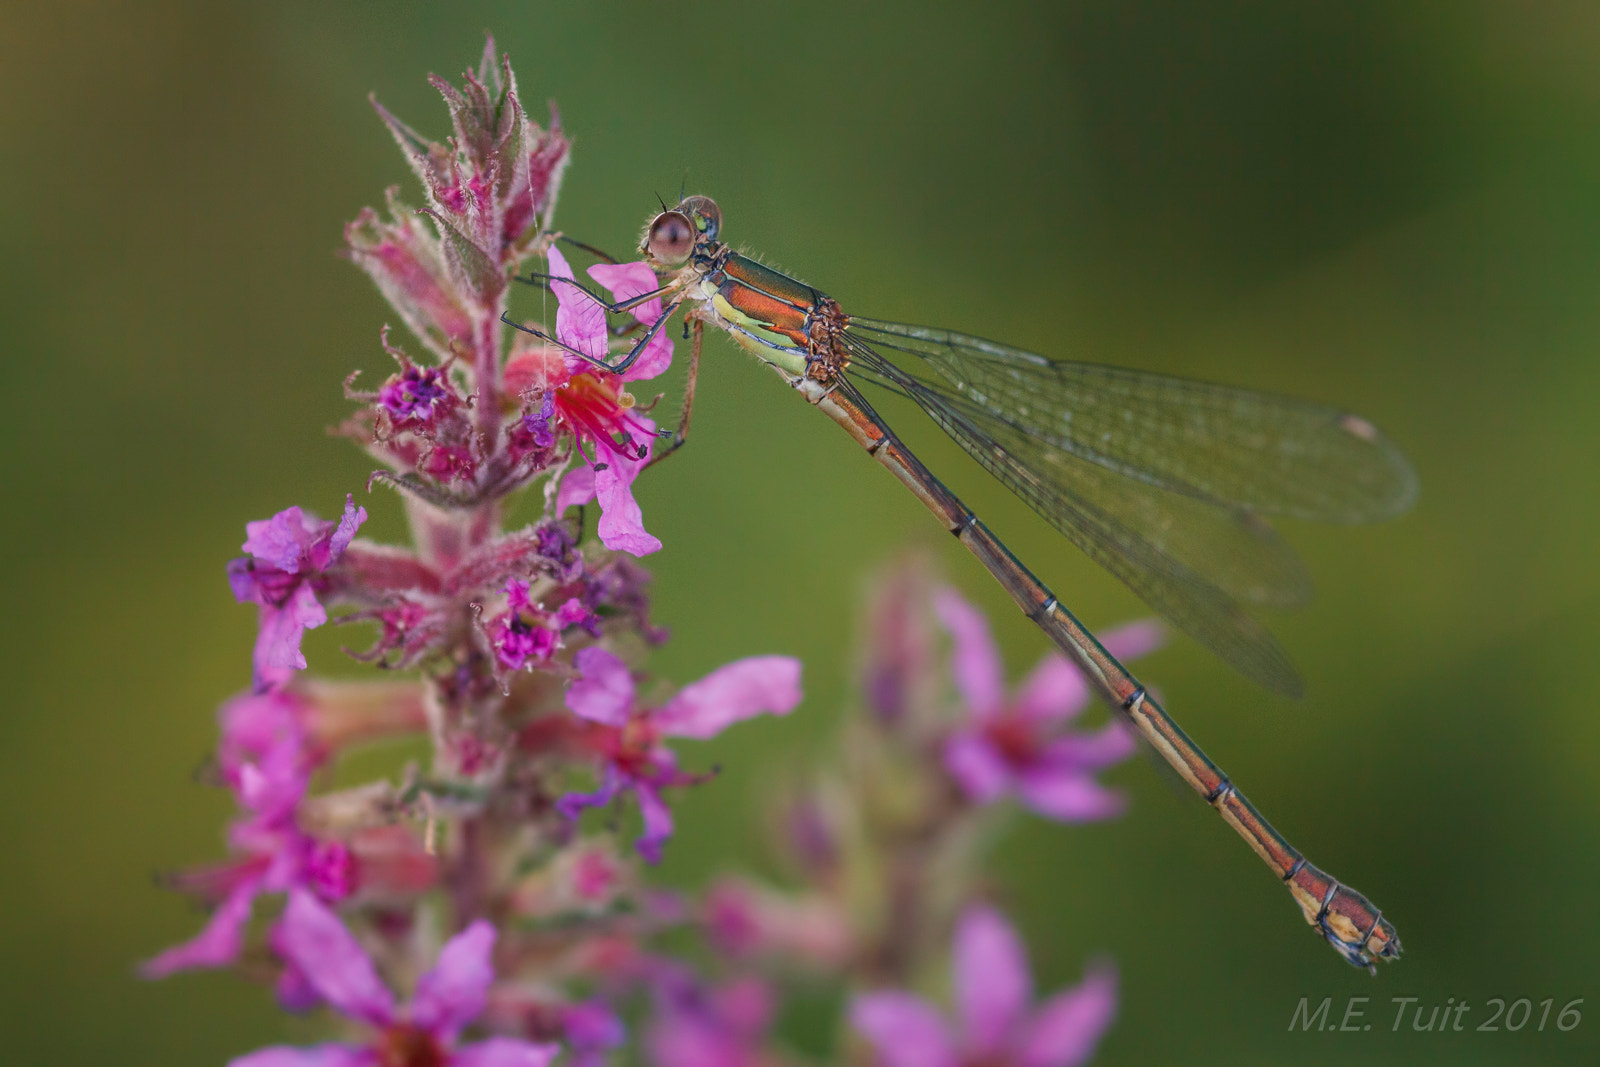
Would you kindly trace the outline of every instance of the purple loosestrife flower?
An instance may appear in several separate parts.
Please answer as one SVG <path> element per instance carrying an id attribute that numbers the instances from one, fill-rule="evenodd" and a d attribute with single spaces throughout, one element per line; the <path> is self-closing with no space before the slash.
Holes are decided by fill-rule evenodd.
<path id="1" fill-rule="evenodd" d="M 952 665 L 956 686 L 967 707 L 971 720 L 946 740 L 944 765 L 972 801 L 986 804 L 1012 794 L 1036 813 L 1062 821 L 1087 821 L 1112 817 L 1122 811 L 1123 798 L 1095 781 L 1094 772 L 1129 757 L 1136 747 L 1130 731 L 1117 719 L 1092 734 L 1066 732 L 1063 725 L 1087 707 L 1091 693 L 1084 675 L 1059 652 L 1049 653 L 1011 696 L 1005 694 L 1002 662 L 987 623 L 976 608 L 947 587 L 935 596 L 935 611 L 953 639 Z M 1148 653 L 1163 641 L 1159 624 L 1144 621 L 1109 632 L 1103 641 L 1108 651 L 1124 660 Z"/>
<path id="2" fill-rule="evenodd" d="M 240 603 L 253 602 L 259 605 L 259 632 L 254 654 L 255 685 L 259 689 L 288 680 L 291 670 L 307 668 L 300 646 L 304 630 L 320 626 L 327 621 L 326 611 L 316 596 L 324 573 L 340 559 L 368 514 L 356 505 L 349 495 L 342 518 L 336 522 L 320 522 L 304 514 L 298 506 L 287 509 L 267 520 L 247 523 L 247 538 L 242 547 L 249 557 L 232 560 L 226 569 L 235 597 Z"/>
<path id="3" fill-rule="evenodd" d="M 307 892 L 292 892 L 276 939 L 281 950 L 309 987 L 339 1012 L 372 1028 L 372 1036 L 363 1043 L 329 1043 L 303 1048 L 280 1046 L 265 1048 L 232 1060 L 229 1067 L 547 1067 L 559 1047 L 499 1036 L 466 1046 L 459 1043 L 461 1032 L 482 1013 L 494 975 L 491 958 L 497 931 L 486 921 L 478 920 L 443 946 L 435 966 L 419 979 L 414 1000 L 402 1009 L 379 978 L 370 958 L 336 916 Z"/>
<path id="4" fill-rule="evenodd" d="M 602 762 L 600 789 L 590 794 L 569 793 L 559 800 L 560 810 L 574 819 L 584 808 L 605 805 L 623 791 L 632 791 L 639 800 L 645 830 L 635 847 L 650 862 L 659 862 L 662 844 L 673 832 L 673 819 L 659 792 L 665 786 L 692 784 L 700 778 L 678 770 L 675 755 L 660 742 L 667 736 L 709 740 L 727 727 L 761 713 L 787 714 L 801 701 L 799 660 L 783 656 L 756 656 L 729 663 L 683 689 L 664 706 L 654 709 L 636 707 L 634 681 L 625 663 L 606 649 L 591 646 L 577 652 L 573 663 L 582 676 L 567 689 L 566 706 L 589 724 L 584 743 Z"/>
<path id="5" fill-rule="evenodd" d="M 170 948 L 141 967 L 144 976 L 156 979 L 184 969 L 226 966 L 237 960 L 256 896 L 266 892 L 283 892 L 303 885 L 329 901 L 340 901 L 354 889 L 354 873 L 349 851 L 342 843 L 320 841 L 301 831 L 295 813 L 306 792 L 311 765 L 295 702 L 270 693 L 232 702 L 223 709 L 223 732 L 218 751 L 219 771 L 248 815 L 229 827 L 228 842 L 238 858 L 221 865 L 175 876 L 176 887 L 221 901 L 206 926 L 193 940 Z"/>
<path id="6" fill-rule="evenodd" d="M 553 416 L 571 432 L 580 455 L 591 460 L 564 475 L 557 500 L 557 511 L 598 498 L 602 514 L 596 529 L 604 546 L 640 557 L 659 550 L 662 543 L 643 528 L 641 511 L 632 494 L 632 484 L 649 459 L 657 425 L 639 412 L 625 384 L 659 376 L 669 368 L 673 347 L 663 331 L 654 336 L 634 364 L 621 375 L 605 373 L 573 355 L 544 352 L 540 373 L 529 376 L 553 402 Z M 607 359 L 609 336 L 604 310 L 582 289 L 553 283 L 558 302 L 555 333 L 559 341 L 595 359 Z M 644 262 L 617 265 L 599 264 L 588 271 L 620 301 L 658 288 L 654 273 Z M 654 299 L 633 310 L 637 320 L 647 326 L 662 315 L 661 300 Z M 550 272 L 556 278 L 572 279 L 572 270 L 558 249 L 549 250 Z M 537 426 L 547 429 L 549 416 L 541 414 Z M 537 352 L 519 357 L 525 363 L 540 356 Z M 519 373 L 508 367 L 508 379 Z"/>
<path id="7" fill-rule="evenodd" d="M 508 610 L 488 623 L 488 635 L 500 668 L 507 671 L 519 670 L 530 664 L 546 662 L 560 644 L 562 631 L 580 625 L 592 637 L 600 636 L 600 618 L 577 597 L 569 597 L 553 613 L 530 601 L 530 582 L 512 578 L 505 583 Z"/>
<path id="8" fill-rule="evenodd" d="M 658 988 L 656 1019 L 645 1038 L 652 1067 L 768 1067 L 779 1061 L 766 1050 L 766 1037 L 773 1015 L 773 994 L 765 983 L 755 978 L 743 978 L 715 988 L 703 988 L 683 976 L 673 976 Z"/>
<path id="9" fill-rule="evenodd" d="M 1012 927 L 994 909 L 974 905 L 961 916 L 954 937 L 953 968 L 957 1021 L 952 1029 L 932 1004 L 908 992 L 886 991 L 856 996 L 850 1008 L 851 1024 L 875 1047 L 883 1067 L 1074 1067 L 1087 1061 L 1116 1012 L 1116 973 L 1103 965 L 1092 970 L 1081 985 L 1056 995 L 1031 1011 L 1032 981 L 1025 950 Z"/>

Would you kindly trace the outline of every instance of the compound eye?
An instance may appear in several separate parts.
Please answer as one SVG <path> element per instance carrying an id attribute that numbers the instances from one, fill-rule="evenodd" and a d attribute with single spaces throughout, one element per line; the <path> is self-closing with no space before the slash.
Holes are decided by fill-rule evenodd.
<path id="1" fill-rule="evenodd" d="M 659 263 L 673 266 L 686 262 L 694 248 L 696 233 L 694 226 L 686 215 L 678 211 L 669 211 L 658 215 L 649 228 L 645 248 L 648 254 Z"/>
<path id="2" fill-rule="evenodd" d="M 708 197 L 696 195 L 688 197 L 677 208 L 694 219 L 699 229 L 704 235 L 713 240 L 717 239 L 721 219 L 720 210 L 714 201 Z"/>

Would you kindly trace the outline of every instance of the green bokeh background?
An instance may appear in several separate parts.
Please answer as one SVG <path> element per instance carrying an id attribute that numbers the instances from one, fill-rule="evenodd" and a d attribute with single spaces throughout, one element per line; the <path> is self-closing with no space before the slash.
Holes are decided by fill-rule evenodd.
<path id="1" fill-rule="evenodd" d="M 249 521 L 296 502 L 330 515 L 370 469 L 355 449 L 323 432 L 346 411 L 338 383 L 353 368 L 384 372 L 376 330 L 390 315 L 362 274 L 336 256 L 343 222 L 410 174 L 365 102 L 369 90 L 423 132 L 444 133 L 445 113 L 423 78 L 474 64 L 487 28 L 512 55 L 527 100 L 556 99 L 576 147 L 557 221 L 585 241 L 626 250 L 656 200 L 686 186 L 719 198 L 729 237 L 872 315 L 948 324 L 1053 353 L 1304 394 L 1362 411 L 1409 450 L 1424 486 L 1415 512 L 1383 528 L 1289 530 L 1321 587 L 1314 607 L 1275 624 L 1310 684 L 1298 705 L 1258 692 L 1184 639 L 1144 665 L 1180 718 L 1294 842 L 1380 903 L 1402 932 L 1408 956 L 1370 980 L 1321 947 L 1259 863 L 1204 806 L 1137 760 L 1111 775 L 1135 800 L 1120 823 L 1083 828 L 1023 824 L 994 857 L 1045 987 L 1075 980 L 1091 954 L 1116 956 L 1124 1006 L 1099 1062 L 1595 1062 L 1598 1016 L 1571 1032 L 1474 1033 L 1489 998 L 1593 998 L 1600 931 L 1600 574 L 1595 537 L 1600 508 L 1600 21 L 1592 4 L 1570 3 L 616 4 L 172 3 L 12 5 L 0 18 L 0 329 L 5 347 L 1 774 L 8 811 L 0 861 L 0 1058 L 7 1063 L 212 1064 L 291 1032 L 265 992 L 226 975 L 137 982 L 133 963 L 194 931 L 199 918 L 150 873 L 217 856 L 229 799 L 192 781 L 214 735 L 213 707 L 246 681 L 254 614 L 233 603 L 221 574 Z M 808 703 L 788 720 L 747 726 L 691 757 L 728 771 L 687 799 L 663 879 L 693 885 L 731 857 L 761 853 L 760 788 L 776 764 L 819 757 L 848 689 L 858 597 L 866 575 L 903 546 L 930 546 L 957 583 L 991 611 L 1013 669 L 1029 665 L 1046 644 L 886 473 L 720 338 L 709 348 L 692 444 L 638 488 L 648 525 L 668 546 L 655 558 L 658 617 L 676 633 L 654 666 L 683 682 L 736 655 L 785 650 L 806 660 Z M 892 407 L 913 444 L 1091 625 L 1137 616 L 1142 607 L 925 426 Z M 1368 997 L 1370 1032 L 1287 1032 L 1300 997 Z M 1391 1033 L 1393 996 L 1470 1003 L 1465 1033 Z M 366 502 L 375 537 L 401 536 L 397 502 L 381 491 Z M 308 643 L 315 668 L 342 673 L 336 632 Z"/>

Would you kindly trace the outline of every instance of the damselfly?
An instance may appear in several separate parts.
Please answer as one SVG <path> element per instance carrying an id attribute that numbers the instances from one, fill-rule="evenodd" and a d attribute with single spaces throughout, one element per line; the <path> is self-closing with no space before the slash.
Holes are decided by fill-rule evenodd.
<path id="1" fill-rule="evenodd" d="M 1164 617 L 1249 677 L 1275 691 L 1298 694 L 1300 680 L 1276 641 L 1245 611 L 1245 605 L 1289 606 L 1306 600 L 1310 587 L 1296 557 L 1261 516 L 1353 523 L 1381 519 L 1404 511 L 1415 495 L 1415 476 L 1401 453 L 1366 420 L 1316 403 L 1093 364 L 1054 360 L 952 331 L 848 315 L 834 299 L 731 249 L 720 241 L 721 212 L 709 197 L 692 196 L 653 217 L 640 248 L 662 282 L 658 289 L 616 304 L 595 300 L 617 313 L 658 297 L 667 305 L 646 336 L 608 370 L 624 371 L 680 306 L 693 335 L 683 414 L 665 456 L 686 438 L 705 324 L 720 328 L 830 417 L 917 495 L 1167 762 L 1235 829 L 1286 884 L 1305 917 L 1349 963 L 1375 970 L 1373 959 L 1400 956 L 1396 930 L 1366 898 L 1307 862 L 1256 810 L 1138 682 L 904 445 L 857 388 L 862 381 L 913 401 L 985 468 Z"/>

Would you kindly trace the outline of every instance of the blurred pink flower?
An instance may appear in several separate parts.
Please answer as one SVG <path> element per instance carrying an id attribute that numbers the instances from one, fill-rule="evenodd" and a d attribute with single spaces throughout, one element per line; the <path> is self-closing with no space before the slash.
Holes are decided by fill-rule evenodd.
<path id="1" fill-rule="evenodd" d="M 1092 733 L 1069 732 L 1064 725 L 1087 708 L 1091 693 L 1084 675 L 1059 651 L 1048 654 L 1013 694 L 1005 693 L 1002 661 L 985 618 L 977 609 L 948 587 L 935 595 L 935 612 L 953 640 L 952 665 L 956 687 L 966 704 L 971 720 L 948 737 L 943 755 L 946 768 L 970 799 L 983 805 L 1013 794 L 1032 811 L 1060 821 L 1087 821 L 1112 817 L 1123 809 L 1123 797 L 1094 780 L 1094 772 L 1129 757 L 1135 749 L 1134 737 L 1119 719 Z M 1143 621 L 1108 632 L 1103 642 L 1108 651 L 1124 661 L 1158 648 L 1163 638 L 1159 624 Z"/>
<path id="2" fill-rule="evenodd" d="M 774 1005 L 771 990 L 758 978 L 743 978 L 718 987 L 704 988 L 685 976 L 658 984 L 656 1019 L 644 1037 L 652 1067 L 761 1067 L 778 1062 L 766 1049 L 768 1029 L 772 1020 Z"/>
<path id="3" fill-rule="evenodd" d="M 329 1043 L 308 1047 L 273 1046 L 233 1059 L 229 1067 L 547 1067 L 559 1047 L 499 1036 L 469 1045 L 458 1044 L 462 1030 L 482 1013 L 493 979 L 492 954 L 497 932 L 487 921 L 478 920 L 444 945 L 434 967 L 419 979 L 412 1003 L 400 1008 L 379 978 L 372 961 L 334 913 L 307 892 L 293 890 L 275 939 L 279 948 L 307 986 L 339 1012 L 374 1029 L 365 1043 Z"/>
<path id="4" fill-rule="evenodd" d="M 623 791 L 633 791 L 640 805 L 645 831 L 635 846 L 649 862 L 659 862 L 662 844 L 673 833 L 672 815 L 659 794 L 662 787 L 695 783 L 699 777 L 678 770 L 674 754 L 660 742 L 665 737 L 711 739 L 727 727 L 761 713 L 787 714 L 801 701 L 799 660 L 783 656 L 754 656 L 727 664 L 682 690 L 665 705 L 656 709 L 636 708 L 634 682 L 626 664 L 607 650 L 593 645 L 578 651 L 573 662 L 582 676 L 567 689 L 566 706 L 589 723 L 588 746 L 603 759 L 601 788 L 592 793 L 570 793 L 559 799 L 560 810 L 573 819 L 586 807 L 603 806 Z"/>
<path id="5" fill-rule="evenodd" d="M 1092 969 L 1083 983 L 1032 1008 L 1032 980 L 1025 950 L 1011 925 L 995 910 L 982 905 L 970 907 L 959 920 L 955 934 L 952 965 L 957 1021 L 952 1028 L 933 1005 L 918 996 L 896 990 L 856 996 L 849 1011 L 852 1025 L 874 1046 L 883 1067 L 1074 1067 L 1087 1061 L 1116 1012 L 1116 980 L 1114 970 L 1104 965 Z"/>
<path id="6" fill-rule="evenodd" d="M 231 701 L 222 711 L 222 736 L 218 749 L 218 769 L 247 816 L 229 826 L 228 841 L 236 857 L 224 863 L 179 874 L 171 879 L 176 888 L 220 901 L 210 920 L 197 937 L 163 952 L 140 967 L 145 978 L 160 978 L 181 970 L 225 966 L 237 959 L 256 896 L 302 886 L 333 902 L 351 893 L 355 878 L 349 851 L 343 843 L 317 840 L 300 829 L 295 812 L 305 794 L 311 768 L 297 700 L 285 694 L 264 694 Z"/>

